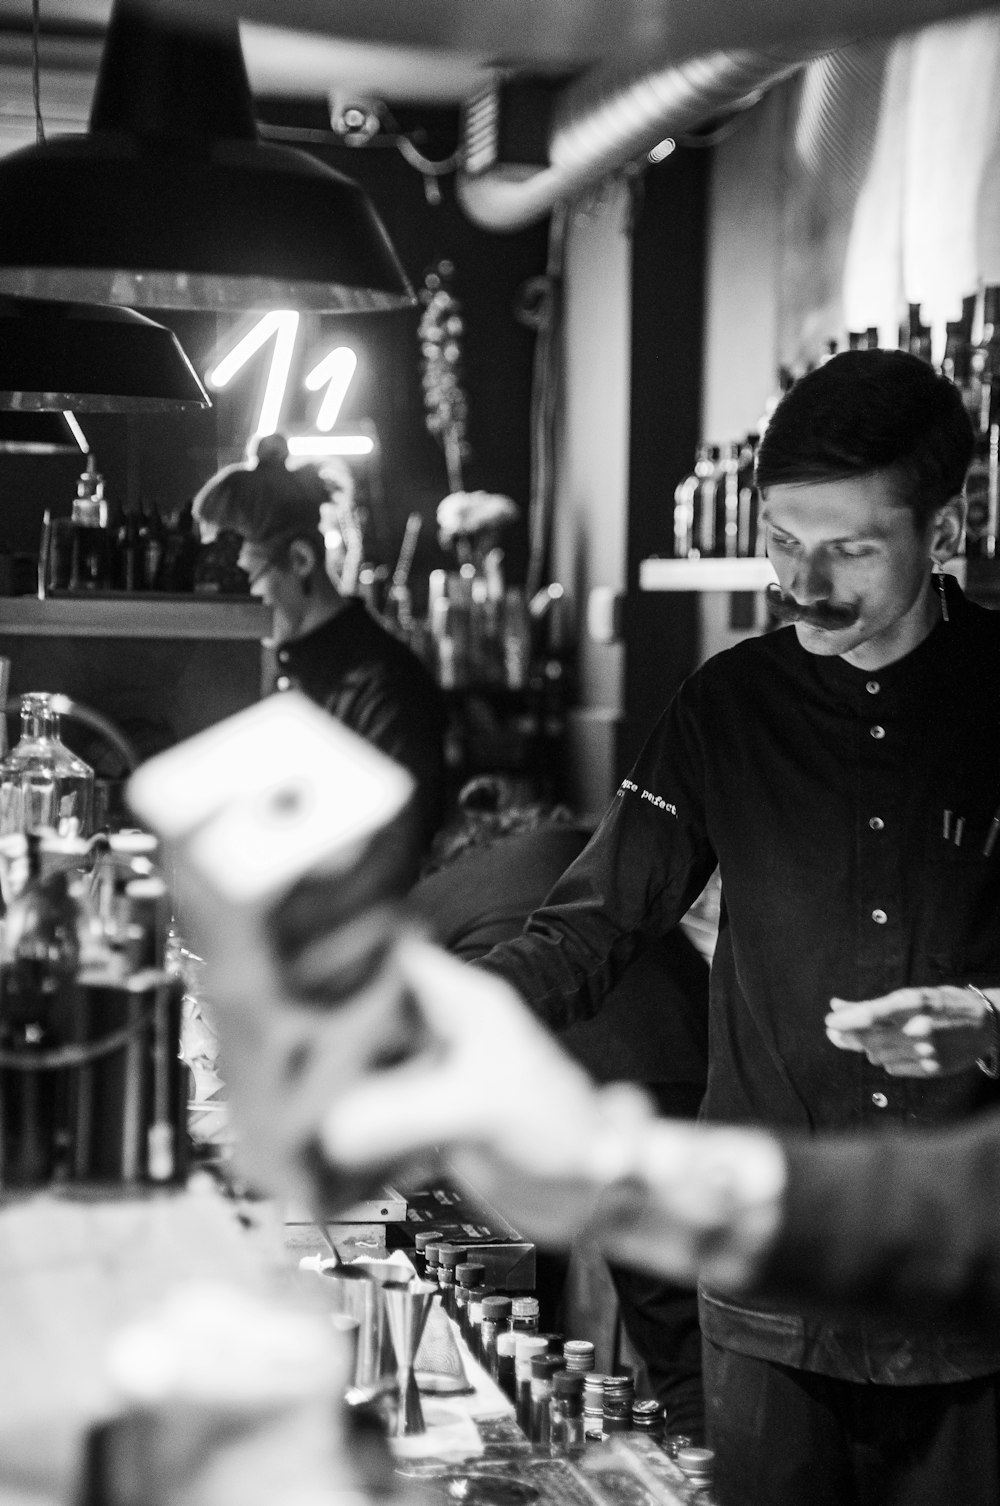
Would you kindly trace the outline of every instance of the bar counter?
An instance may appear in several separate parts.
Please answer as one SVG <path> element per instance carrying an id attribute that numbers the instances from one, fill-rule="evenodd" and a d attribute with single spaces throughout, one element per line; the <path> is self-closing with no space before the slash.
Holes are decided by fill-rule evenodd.
<path id="1" fill-rule="evenodd" d="M 189 1191 L 103 1198 L 95 1194 L 73 1198 L 49 1192 L 0 1204 L 0 1497 L 6 1506 L 172 1506 L 282 1506 L 345 1491 L 353 1506 L 388 1495 L 405 1506 L 641 1506 L 710 1506 L 708 1495 L 692 1488 L 663 1448 L 633 1433 L 588 1446 L 578 1459 L 556 1458 L 524 1438 L 502 1393 L 464 1351 L 475 1390 L 470 1398 L 448 1397 L 446 1412 L 462 1412 L 478 1432 L 482 1451 L 440 1449 L 435 1433 L 438 1398 L 427 1398 L 427 1434 L 395 1444 L 395 1476 L 378 1480 L 390 1467 L 384 1441 L 358 1449 L 333 1398 L 321 1389 L 305 1403 L 204 1409 L 189 1401 L 169 1421 L 199 1471 L 195 1486 L 159 1494 L 147 1476 L 133 1494 L 99 1493 L 92 1480 L 93 1437 L 123 1410 L 106 1361 L 113 1336 L 144 1319 L 180 1289 L 214 1284 L 248 1301 L 285 1303 L 327 1335 L 328 1316 L 319 1299 L 321 1283 L 304 1282 L 280 1224 L 264 1204 L 258 1220 L 208 1182 Z M 224 1468 L 205 1466 L 214 1448 L 224 1457 Z M 304 1287 L 316 1298 L 302 1302 Z"/>

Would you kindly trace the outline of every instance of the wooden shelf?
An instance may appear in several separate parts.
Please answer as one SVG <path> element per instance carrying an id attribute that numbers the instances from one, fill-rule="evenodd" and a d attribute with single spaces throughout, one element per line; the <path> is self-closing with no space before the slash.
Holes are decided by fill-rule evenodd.
<path id="1" fill-rule="evenodd" d="M 108 594 L 97 597 L 59 597 L 42 600 L 30 596 L 0 598 L 0 636 L 75 636 L 167 639 L 264 640 L 270 631 L 271 613 L 263 604 L 251 598 L 216 600 L 204 595 L 134 597 Z"/>
<path id="2" fill-rule="evenodd" d="M 708 592 L 761 591 L 776 578 L 770 562 L 765 558 L 709 559 L 678 559 L 653 557 L 640 561 L 639 584 L 642 591 Z"/>

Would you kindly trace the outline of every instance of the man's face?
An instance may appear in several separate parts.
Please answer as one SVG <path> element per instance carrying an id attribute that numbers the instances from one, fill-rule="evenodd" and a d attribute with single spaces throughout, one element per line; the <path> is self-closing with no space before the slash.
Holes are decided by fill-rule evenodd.
<path id="1" fill-rule="evenodd" d="M 289 563 L 287 546 L 279 548 L 276 563 L 272 552 L 244 541 L 238 560 L 239 565 L 249 576 L 251 593 L 272 609 L 272 642 L 279 646 L 294 639 L 298 634 L 306 612 L 307 600 L 301 581 Z"/>
<path id="2" fill-rule="evenodd" d="M 803 611 L 794 626 L 801 646 L 812 654 L 843 657 L 863 668 L 875 669 L 907 654 L 926 634 L 933 622 L 935 607 L 930 587 L 931 539 L 935 523 L 920 531 L 911 510 L 897 500 L 892 477 L 883 472 L 861 478 L 769 487 L 762 502 L 761 517 L 766 529 L 767 553 L 792 614 Z"/>

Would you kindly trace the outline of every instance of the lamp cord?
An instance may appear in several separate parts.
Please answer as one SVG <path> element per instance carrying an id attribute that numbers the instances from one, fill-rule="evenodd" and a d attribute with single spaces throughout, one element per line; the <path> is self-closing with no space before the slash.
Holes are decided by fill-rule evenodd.
<path id="1" fill-rule="evenodd" d="M 45 138 L 40 96 L 40 0 L 32 0 L 32 85 L 36 135 L 36 144 L 42 144 Z"/>

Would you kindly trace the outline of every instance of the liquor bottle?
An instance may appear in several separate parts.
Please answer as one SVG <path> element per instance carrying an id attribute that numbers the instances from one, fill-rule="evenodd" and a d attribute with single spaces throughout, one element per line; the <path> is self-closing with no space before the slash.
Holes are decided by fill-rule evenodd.
<path id="1" fill-rule="evenodd" d="M 922 323 L 920 304 L 909 304 L 908 313 L 900 334 L 900 347 L 926 362 L 931 363 L 931 332 L 930 327 Z"/>
<path id="2" fill-rule="evenodd" d="M 145 583 L 143 545 L 140 529 L 140 516 L 132 508 L 123 512 L 117 533 L 114 583 L 117 589 L 131 593 L 143 590 Z"/>
<path id="3" fill-rule="evenodd" d="M 48 827 L 61 836 L 86 836 L 90 835 L 93 807 L 94 773 L 89 766 L 69 751 L 61 741 L 59 716 L 52 708 L 50 695 L 45 692 L 31 692 L 21 696 L 21 738 L 0 764 L 0 835 L 16 832 L 31 833 Z"/>
<path id="4" fill-rule="evenodd" d="M 78 915 L 64 870 L 42 875 L 39 836 L 31 831 L 27 837 L 27 878 L 20 894 L 13 899 L 6 914 L 0 958 L 0 1046 L 6 1055 L 20 1058 L 24 1066 L 7 1065 L 0 1069 L 0 1186 L 40 1186 L 68 1174 L 69 1138 L 65 1121 L 66 1097 L 65 1072 L 43 1066 L 40 1057 L 72 1037 L 72 991 L 79 958 Z"/>
<path id="5" fill-rule="evenodd" d="M 739 442 L 731 441 L 721 447 L 716 488 L 715 529 L 715 552 L 719 557 L 736 558 L 739 553 L 741 447 Z"/>
<path id="6" fill-rule="evenodd" d="M 738 539 L 738 553 L 740 557 L 762 556 L 764 552 L 764 542 L 762 534 L 758 536 L 757 522 L 759 506 L 759 497 L 755 476 L 756 455 L 759 442 L 759 433 L 752 431 L 745 436 L 740 448 L 739 459 Z"/>
<path id="7" fill-rule="evenodd" d="M 700 447 L 694 470 L 699 482 L 694 494 L 693 545 L 691 553 L 696 557 L 711 558 L 716 551 L 716 493 L 719 476 L 720 450 L 718 445 L 703 443 Z"/>
<path id="8" fill-rule="evenodd" d="M 998 516 L 1000 509 L 1000 287 L 990 286 L 984 291 L 982 339 L 973 351 L 970 362 L 970 389 L 967 405 L 975 430 L 973 455 L 966 481 L 967 511 L 965 538 L 965 555 L 970 558 L 994 558 L 997 550 Z"/>
<path id="9" fill-rule="evenodd" d="M 104 494 L 104 481 L 94 467 L 93 455 L 89 455 L 86 469 L 79 478 L 71 516 L 72 530 L 71 559 L 69 586 L 71 590 L 106 590 L 110 585 L 110 540 L 108 532 L 107 501 Z"/>
<path id="10" fill-rule="evenodd" d="M 144 585 L 146 590 L 153 591 L 161 589 L 161 576 L 165 547 L 165 534 L 160 514 L 154 503 L 143 509 L 143 520 L 140 530 L 142 550 Z"/>
<path id="11" fill-rule="evenodd" d="M 193 519 L 193 499 L 186 503 L 165 530 L 164 547 L 160 577 L 160 590 L 181 595 L 194 590 L 194 572 L 199 546 L 197 527 Z"/>

